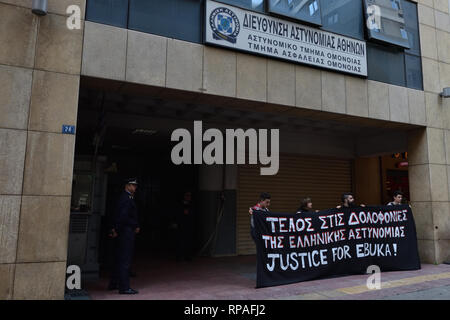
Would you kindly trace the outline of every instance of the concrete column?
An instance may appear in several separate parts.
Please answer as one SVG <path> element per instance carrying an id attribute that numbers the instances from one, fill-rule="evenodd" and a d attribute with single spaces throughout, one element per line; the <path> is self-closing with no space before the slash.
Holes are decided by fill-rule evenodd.
<path id="1" fill-rule="evenodd" d="M 200 211 L 198 220 L 200 244 L 203 245 L 212 237 L 203 254 L 216 256 L 229 255 L 234 255 L 236 251 L 236 185 L 237 173 L 235 165 L 201 165 L 199 172 L 199 205 Z M 223 208 L 221 211 L 222 201 L 222 196 L 224 197 Z"/>
<path id="2" fill-rule="evenodd" d="M 449 148 L 450 136 L 448 132 L 450 128 L 450 99 L 443 99 L 439 95 L 443 88 L 450 86 L 450 60 L 448 55 L 450 43 L 450 32 L 448 28 L 449 8 L 447 1 L 418 1 L 418 14 L 422 62 L 423 80 L 425 99 L 426 122 L 417 124 L 425 124 L 426 128 L 410 132 L 408 145 L 410 192 L 414 215 L 415 215 L 419 242 L 419 252 L 423 262 L 438 263 L 450 260 L 450 246 L 449 175 L 450 155 Z M 418 106 L 424 103 L 421 99 L 411 99 Z M 417 113 L 417 108 L 411 113 L 411 118 Z"/>
<path id="3" fill-rule="evenodd" d="M 445 139 L 446 130 L 428 127 L 428 128 L 414 130 L 410 132 L 408 144 L 409 164 L 409 176 L 411 203 L 416 224 L 419 249 L 419 253 L 423 263 L 442 263 L 450 258 L 450 242 L 449 238 L 450 234 L 449 185 L 447 174 L 448 170 Z"/>
<path id="4" fill-rule="evenodd" d="M 75 136 L 62 134 L 62 124 L 76 125 L 84 22 L 81 20 L 81 30 L 68 30 L 66 23 L 67 18 L 66 7 L 73 4 L 79 5 L 84 18 L 85 0 L 49 0 L 48 14 L 40 18 L 31 13 L 31 1 L 0 1 L 0 43 L 5 44 L 0 47 L 0 272 L 0 299 L 63 299 L 64 293 L 69 219 Z"/>
<path id="5" fill-rule="evenodd" d="M 362 203 L 368 205 L 373 205 L 381 203 L 381 187 L 380 164 L 379 157 L 361 157 L 355 159 L 355 195 L 358 203 Z"/>

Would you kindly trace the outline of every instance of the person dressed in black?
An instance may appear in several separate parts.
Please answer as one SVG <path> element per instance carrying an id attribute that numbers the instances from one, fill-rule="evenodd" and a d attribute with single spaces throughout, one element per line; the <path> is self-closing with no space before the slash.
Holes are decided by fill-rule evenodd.
<path id="1" fill-rule="evenodd" d="M 305 197 L 301 202 L 301 204 L 296 213 L 319 212 L 319 210 L 314 210 L 313 207 L 312 199 L 309 197 Z"/>
<path id="2" fill-rule="evenodd" d="M 250 223 L 250 232 L 252 237 L 255 242 L 257 241 L 254 220 L 253 215 L 255 210 L 256 211 L 269 212 L 269 208 L 271 201 L 271 195 L 268 193 L 264 192 L 260 194 L 259 202 L 255 205 L 254 206 L 249 208 L 249 212 L 251 216 Z"/>
<path id="3" fill-rule="evenodd" d="M 340 209 L 341 208 L 356 207 L 359 205 L 356 205 L 355 199 L 352 193 L 343 193 L 341 197 L 341 200 L 342 204 L 337 206 L 336 208 Z M 363 204 L 361 204 L 358 206 L 365 207 L 365 205 Z"/>
<path id="4" fill-rule="evenodd" d="M 125 187 L 119 198 L 116 211 L 114 216 L 111 234 L 112 237 L 116 238 L 117 243 L 114 266 L 108 289 L 111 290 L 119 289 L 119 294 L 137 294 L 139 291 L 130 288 L 130 268 L 132 260 L 134 247 L 135 236 L 140 230 L 138 220 L 138 212 L 134 197 L 137 187 L 137 180 L 133 178 L 125 180 Z"/>
<path id="5" fill-rule="evenodd" d="M 393 201 L 390 202 L 386 205 L 389 206 L 401 205 L 403 204 L 404 196 L 403 192 L 402 192 L 398 190 L 393 192 Z"/>
<path id="6" fill-rule="evenodd" d="M 183 260 L 190 261 L 192 258 L 192 248 L 194 232 L 194 210 L 192 200 L 192 195 L 191 191 L 186 191 L 183 196 L 183 200 L 178 206 L 176 213 L 176 222 L 178 229 L 176 257 L 178 261 Z"/>

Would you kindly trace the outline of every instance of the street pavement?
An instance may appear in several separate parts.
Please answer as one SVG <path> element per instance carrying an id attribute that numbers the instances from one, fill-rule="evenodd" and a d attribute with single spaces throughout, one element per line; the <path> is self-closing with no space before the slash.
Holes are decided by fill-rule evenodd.
<path id="1" fill-rule="evenodd" d="M 217 258 L 199 257 L 190 262 L 180 262 L 167 258 L 150 258 L 138 259 L 134 267 L 137 274 L 137 278 L 131 278 L 131 286 L 141 292 L 137 295 L 119 295 L 116 291 L 106 291 L 108 280 L 106 274 L 101 276 L 99 280 L 86 283 L 83 289 L 87 290 L 91 299 L 129 299 L 162 300 L 168 299 L 183 300 L 250 300 L 254 299 L 287 300 L 450 300 L 450 265 L 446 264 L 435 265 L 429 264 L 422 264 L 421 270 L 407 271 L 385 272 L 381 273 L 381 289 L 369 289 L 366 284 L 369 275 L 356 275 L 309 281 L 280 286 L 255 289 L 256 273 L 256 256 L 239 256 Z"/>

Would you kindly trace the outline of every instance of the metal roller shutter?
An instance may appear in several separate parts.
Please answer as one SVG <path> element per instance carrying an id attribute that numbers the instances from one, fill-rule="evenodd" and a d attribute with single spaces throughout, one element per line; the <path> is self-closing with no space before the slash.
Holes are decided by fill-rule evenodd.
<path id="1" fill-rule="evenodd" d="M 341 194 L 346 191 L 352 191 L 352 161 L 347 159 L 340 159 L 304 156 L 288 154 L 281 154 L 279 170 L 276 176 L 261 176 L 259 165 L 239 165 L 237 212 L 237 255 L 256 254 L 256 249 L 250 234 L 250 217 L 247 209 L 256 203 L 261 192 L 269 192 L 271 196 L 271 210 L 279 212 L 293 212 L 299 207 L 301 199 L 307 196 L 312 198 L 314 209 L 323 209 L 335 207 L 339 203 Z"/>

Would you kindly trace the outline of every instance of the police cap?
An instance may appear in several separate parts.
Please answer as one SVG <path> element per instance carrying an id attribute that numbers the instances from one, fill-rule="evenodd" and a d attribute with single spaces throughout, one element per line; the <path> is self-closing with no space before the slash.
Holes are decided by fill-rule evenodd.
<path id="1" fill-rule="evenodd" d="M 138 185 L 137 178 L 133 177 L 135 178 L 131 178 L 125 179 L 125 184 L 133 184 Z"/>

